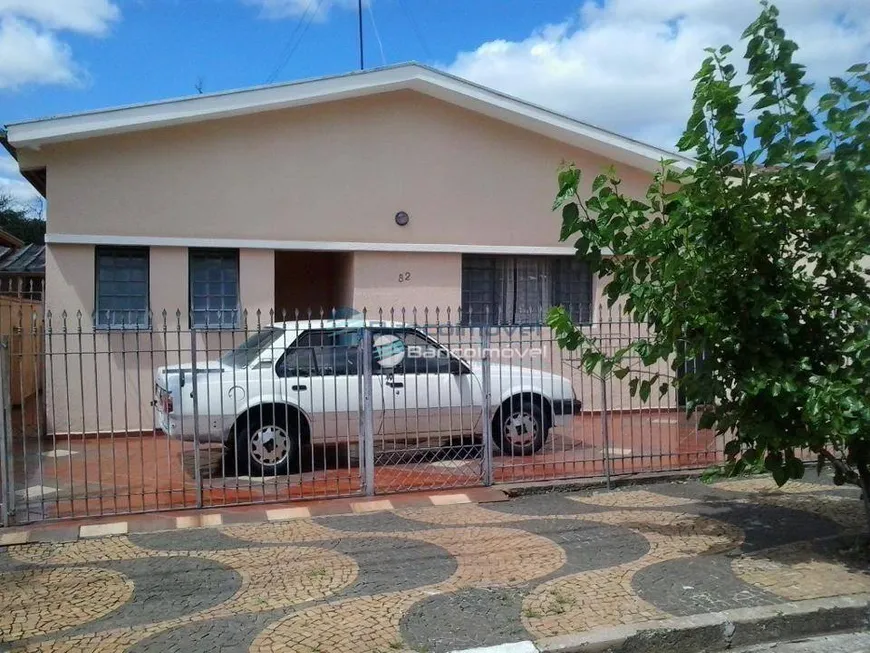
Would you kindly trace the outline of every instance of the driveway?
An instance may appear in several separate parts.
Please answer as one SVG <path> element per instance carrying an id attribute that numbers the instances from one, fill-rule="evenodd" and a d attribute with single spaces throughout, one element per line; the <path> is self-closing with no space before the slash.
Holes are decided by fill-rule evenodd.
<path id="1" fill-rule="evenodd" d="M 864 524 L 857 492 L 818 481 L 795 482 L 778 492 L 766 477 L 707 485 L 694 482 L 650 485 L 611 492 L 533 495 L 496 503 L 406 508 L 389 511 L 128 535 L 56 544 L 29 544 L 0 549 L 0 647 L 31 651 L 290 651 L 330 653 L 410 650 L 433 653 L 707 612 L 870 591 L 870 576 L 861 564 L 839 554 Z"/>

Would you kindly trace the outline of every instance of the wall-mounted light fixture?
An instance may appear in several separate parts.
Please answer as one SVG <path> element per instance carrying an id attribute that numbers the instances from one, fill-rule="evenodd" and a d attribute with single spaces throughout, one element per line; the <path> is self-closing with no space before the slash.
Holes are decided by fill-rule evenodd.
<path id="1" fill-rule="evenodd" d="M 403 211 L 398 211 L 395 216 L 395 221 L 397 225 L 402 226 L 406 226 L 409 222 L 410 218 L 407 212 Z"/>

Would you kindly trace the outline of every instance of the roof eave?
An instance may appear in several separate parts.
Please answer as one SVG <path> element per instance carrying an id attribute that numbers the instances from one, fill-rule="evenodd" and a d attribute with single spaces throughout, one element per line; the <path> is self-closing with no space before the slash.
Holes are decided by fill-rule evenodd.
<path id="1" fill-rule="evenodd" d="M 174 100 L 9 125 L 8 146 L 38 148 L 46 144 L 124 133 L 341 100 L 410 89 L 607 157 L 619 162 L 646 170 L 658 169 L 662 159 L 675 159 L 681 168 L 692 164 L 690 159 L 581 122 L 546 109 L 419 64 L 407 64 L 335 77 Z"/>

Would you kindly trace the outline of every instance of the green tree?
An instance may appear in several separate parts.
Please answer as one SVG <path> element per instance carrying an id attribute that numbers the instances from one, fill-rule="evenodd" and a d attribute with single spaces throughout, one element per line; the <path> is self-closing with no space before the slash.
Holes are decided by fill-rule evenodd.
<path id="1" fill-rule="evenodd" d="M 607 351 L 573 325 L 565 310 L 555 309 L 548 318 L 564 347 L 581 348 L 584 367 L 621 378 L 631 375 L 625 357 L 635 355 L 648 365 L 664 360 L 675 370 L 702 358 L 702 363 L 680 378 L 630 378 L 631 388 L 643 399 L 677 385 L 687 399 L 687 412 L 701 411 L 700 426 L 728 436 L 726 472 L 739 473 L 750 467 L 765 467 L 780 485 L 805 473 L 799 450 L 808 449 L 817 455 L 819 465 L 832 464 L 836 482 L 861 485 L 870 520 L 870 257 L 870 75 L 867 63 L 855 64 L 820 95 L 805 79 L 805 68 L 793 60 L 798 47 L 779 26 L 777 9 L 763 2 L 760 16 L 744 31 L 746 75 L 740 74 L 731 61 L 731 46 L 708 50 L 695 80 L 693 109 L 678 147 L 696 160 L 688 170 L 664 160 L 643 200 L 626 196 L 614 171 L 596 176 L 588 191 L 581 184 L 581 171 L 570 165 L 559 171 L 556 205 L 563 212 L 562 239 L 575 241 L 576 251 L 602 279 L 610 305 L 621 302 L 625 313 L 651 327 L 650 334 L 617 351 Z"/>
<path id="2" fill-rule="evenodd" d="M 44 244 L 46 228 L 45 220 L 29 215 L 27 211 L 17 206 L 9 196 L 0 194 L 0 228 L 21 240 L 26 244 L 32 243 L 39 244 Z"/>

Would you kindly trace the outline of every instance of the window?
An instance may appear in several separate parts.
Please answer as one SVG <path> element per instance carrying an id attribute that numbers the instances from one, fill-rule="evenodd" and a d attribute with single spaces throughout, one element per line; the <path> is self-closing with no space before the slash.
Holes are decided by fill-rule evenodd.
<path id="1" fill-rule="evenodd" d="M 136 329 L 149 327 L 149 252 L 147 248 L 125 247 L 97 247 L 96 252 L 95 323 L 98 328 Z"/>
<path id="2" fill-rule="evenodd" d="M 236 368 L 246 368 L 263 352 L 277 341 L 280 336 L 284 333 L 283 329 L 277 328 L 267 328 L 252 335 L 239 346 L 223 355 L 220 360 L 223 365 Z"/>
<path id="3" fill-rule="evenodd" d="M 238 250 L 207 250 L 191 249 L 189 254 L 190 304 L 192 324 L 193 328 L 236 328 L 239 323 L 239 277 Z"/>
<path id="4" fill-rule="evenodd" d="M 279 377 L 308 376 L 352 376 L 358 374 L 358 350 L 360 339 L 359 329 L 339 329 L 337 330 L 318 330 L 305 332 L 288 348 L 276 366 L 276 373 Z"/>
<path id="5" fill-rule="evenodd" d="M 375 374 L 436 374 L 449 373 L 451 368 L 451 356 L 448 350 L 432 342 L 417 331 L 399 330 L 374 330 L 373 335 L 373 354 L 374 358 L 372 368 Z M 381 363 L 384 359 L 388 361 L 388 366 Z"/>
<path id="6" fill-rule="evenodd" d="M 481 326 L 488 320 L 491 325 L 542 324 L 549 309 L 554 306 L 563 306 L 568 310 L 575 322 L 589 322 L 591 314 L 592 279 L 587 265 L 573 257 L 536 256 L 491 256 L 463 255 L 462 298 L 463 320 L 464 325 Z"/>

